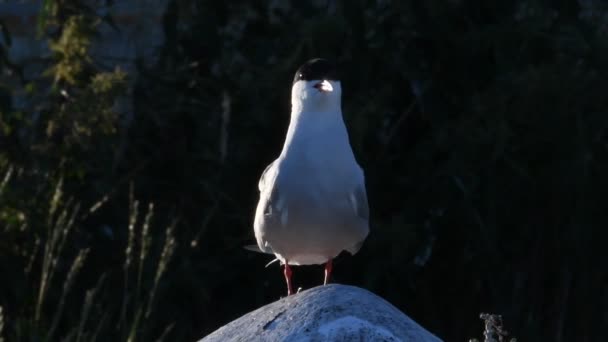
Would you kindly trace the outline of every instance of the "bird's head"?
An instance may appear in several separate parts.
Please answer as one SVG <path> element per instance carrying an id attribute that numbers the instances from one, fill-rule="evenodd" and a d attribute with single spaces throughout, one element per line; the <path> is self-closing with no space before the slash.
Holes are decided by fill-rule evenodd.
<path id="1" fill-rule="evenodd" d="M 306 62 L 296 71 L 292 87 L 292 111 L 321 112 L 336 111 L 340 112 L 341 98 L 341 86 L 336 67 L 333 63 L 325 59 L 317 58 Z"/>

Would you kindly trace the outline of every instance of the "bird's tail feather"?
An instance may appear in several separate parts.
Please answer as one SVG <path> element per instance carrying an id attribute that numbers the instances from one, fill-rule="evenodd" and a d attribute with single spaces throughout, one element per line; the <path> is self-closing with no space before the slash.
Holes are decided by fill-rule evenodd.
<path id="1" fill-rule="evenodd" d="M 267 254 L 271 254 L 271 252 L 266 252 L 268 251 L 261 250 L 257 244 L 253 244 L 251 245 L 247 245 L 243 246 L 244 249 L 255 252 Z"/>
<path id="2" fill-rule="evenodd" d="M 242 247 L 247 250 L 259 253 L 268 254 L 275 254 L 271 251 L 269 251 L 261 250 L 258 245 L 246 245 Z M 267 264 L 266 265 L 265 267 L 267 267 L 274 263 L 281 260 L 277 259 L 279 258 L 275 258 Z"/>

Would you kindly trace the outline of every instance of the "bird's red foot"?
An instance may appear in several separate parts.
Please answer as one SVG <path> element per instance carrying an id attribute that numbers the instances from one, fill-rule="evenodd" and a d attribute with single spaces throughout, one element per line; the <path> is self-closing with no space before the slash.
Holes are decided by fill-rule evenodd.
<path id="1" fill-rule="evenodd" d="M 327 285 L 329 281 L 331 274 L 333 266 L 332 263 L 332 259 L 329 259 L 325 266 L 324 279 L 324 285 Z"/>
<path id="2" fill-rule="evenodd" d="M 292 275 L 292 271 L 289 265 L 288 264 L 287 260 L 285 261 L 284 270 L 284 274 L 287 285 L 288 291 L 288 296 L 293 294 L 292 280 L 291 279 Z"/>

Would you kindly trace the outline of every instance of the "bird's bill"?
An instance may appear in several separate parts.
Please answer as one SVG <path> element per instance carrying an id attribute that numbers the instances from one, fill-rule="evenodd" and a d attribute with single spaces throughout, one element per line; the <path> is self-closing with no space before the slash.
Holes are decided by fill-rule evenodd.
<path id="1" fill-rule="evenodd" d="M 319 91 L 324 92 L 331 92 L 333 91 L 333 87 L 329 81 L 325 80 L 322 81 L 314 85 L 314 88 L 317 88 Z"/>

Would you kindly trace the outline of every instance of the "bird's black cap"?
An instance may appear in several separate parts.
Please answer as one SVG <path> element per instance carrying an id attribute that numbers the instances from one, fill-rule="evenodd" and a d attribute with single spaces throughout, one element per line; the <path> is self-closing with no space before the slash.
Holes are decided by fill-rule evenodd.
<path id="1" fill-rule="evenodd" d="M 293 82 L 294 83 L 300 80 L 310 81 L 311 80 L 339 80 L 337 69 L 334 63 L 326 59 L 320 58 L 315 58 L 317 59 L 312 59 L 303 64 L 296 72 Z"/>

